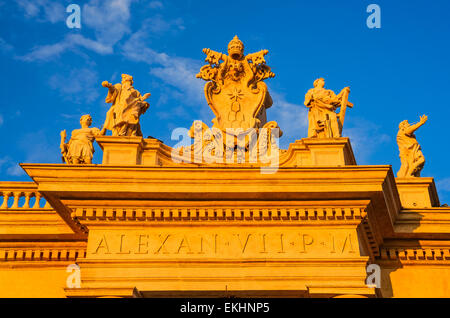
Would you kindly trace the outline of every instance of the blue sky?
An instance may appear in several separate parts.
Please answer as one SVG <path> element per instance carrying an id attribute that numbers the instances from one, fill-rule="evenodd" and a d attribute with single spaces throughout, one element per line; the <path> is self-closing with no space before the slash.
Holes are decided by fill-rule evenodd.
<path id="1" fill-rule="evenodd" d="M 449 88 L 450 84 L 450 2 L 446 0 L 302 1 L 266 1 L 250 2 L 229 0 L 224 2 L 195 0 L 175 1 L 110 0 L 101 1 L 0 0 L 0 73 L 0 181 L 29 180 L 17 163 L 24 162 L 59 163 L 59 132 L 64 129 L 68 131 L 78 128 L 81 115 L 88 113 L 93 117 L 94 126 L 101 127 L 108 107 L 104 100 L 107 90 L 100 85 L 104 79 L 117 84 L 122 73 L 133 74 L 136 88 L 142 93 L 151 92 L 150 108 L 140 120 L 144 136 L 153 136 L 172 146 L 177 142 L 169 139 L 175 127 L 188 127 L 198 118 L 209 124 L 213 116 L 203 96 L 203 81 L 194 77 L 204 62 L 203 47 L 225 52 L 228 43 L 236 33 L 244 43 L 248 53 L 268 48 L 267 61 L 276 77 L 267 81 L 274 103 L 268 114 L 269 119 L 278 121 L 284 133 L 279 143 L 286 149 L 290 142 L 307 136 L 306 109 L 303 105 L 304 95 L 317 77 L 325 77 L 327 88 L 338 92 L 345 86 L 351 86 L 350 100 L 356 106 L 347 112 L 344 135 L 350 137 L 358 164 L 391 164 L 396 174 L 400 164 L 395 137 L 401 120 L 416 122 L 423 113 L 429 115 L 429 121 L 416 133 L 427 161 L 421 176 L 435 176 L 442 204 L 450 201 L 450 180 L 448 131 L 450 114 Z M 81 6 L 81 29 L 69 29 L 66 25 L 66 8 L 71 2 Z M 367 5 L 377 3 L 381 9 L 381 29 L 369 29 L 366 25 Z M 96 146 L 95 163 L 101 163 L 101 150 Z"/>

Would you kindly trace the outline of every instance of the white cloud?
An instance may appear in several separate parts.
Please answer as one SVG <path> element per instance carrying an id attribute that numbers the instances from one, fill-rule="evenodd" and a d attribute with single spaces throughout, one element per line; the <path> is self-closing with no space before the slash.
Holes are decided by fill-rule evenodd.
<path id="1" fill-rule="evenodd" d="M 151 68 L 150 73 L 164 81 L 166 83 L 177 88 L 185 94 L 184 98 L 191 103 L 204 102 L 203 90 L 204 82 L 196 78 L 195 76 L 199 71 L 200 67 L 200 63 L 190 59 L 179 57 L 170 57 L 168 62 L 164 62 L 158 66 Z"/>
<path id="2" fill-rule="evenodd" d="M 280 147 L 288 147 L 288 143 L 298 140 L 307 136 L 307 129 L 308 125 L 307 114 L 307 108 L 300 104 L 295 104 L 287 101 L 285 96 L 274 91 L 269 90 L 272 97 L 273 103 L 272 107 L 267 110 L 267 121 L 276 121 L 283 132 L 283 135 L 280 139 Z"/>
<path id="3" fill-rule="evenodd" d="M 122 54 L 127 58 L 133 61 L 146 63 L 151 67 L 149 73 L 162 80 L 163 83 L 172 88 L 171 95 L 181 100 L 186 104 L 197 106 L 194 110 L 202 119 L 211 117 L 211 112 L 204 99 L 203 92 L 204 81 L 196 78 L 195 76 L 203 65 L 201 61 L 183 57 L 171 56 L 165 53 L 159 52 L 145 45 L 147 38 L 152 31 L 148 23 L 145 23 L 141 29 L 133 34 L 122 47 Z"/>
<path id="4" fill-rule="evenodd" d="M 56 1 L 48 0 L 16 0 L 16 2 L 21 8 L 24 12 L 26 17 L 31 18 L 37 18 L 37 22 L 46 22 L 55 23 L 60 22 L 65 20 L 65 7 L 60 3 Z"/>
<path id="5" fill-rule="evenodd" d="M 156 29 L 153 18 L 144 22 L 140 30 L 132 34 L 122 47 L 122 53 L 126 58 L 138 62 L 143 62 L 150 65 L 150 74 L 160 79 L 165 86 L 163 89 L 166 96 L 168 95 L 183 102 L 184 105 L 195 106 L 189 110 L 195 113 L 190 115 L 196 119 L 200 119 L 209 124 L 214 116 L 210 108 L 207 104 L 203 93 L 204 81 L 196 78 L 196 75 L 204 64 L 201 60 L 197 60 L 176 56 L 171 56 L 167 54 L 156 50 L 146 45 L 150 36 L 155 33 L 166 31 L 173 28 L 180 28 L 181 22 L 174 20 L 170 22 L 162 22 Z M 268 111 L 268 121 L 276 120 L 283 131 L 285 136 L 279 141 L 287 140 L 291 142 L 306 136 L 307 130 L 307 109 L 302 105 L 288 102 L 283 95 L 271 91 L 271 95 L 273 99 L 273 106 Z M 162 119 L 170 118 L 174 116 L 181 117 L 186 117 L 185 109 L 181 107 L 172 107 L 169 112 L 158 112 L 157 116 Z M 163 97 L 159 102 L 163 103 L 167 101 Z"/>
<path id="6" fill-rule="evenodd" d="M 18 162 L 37 163 L 50 163 L 61 162 L 61 158 L 59 146 L 60 137 L 58 133 L 52 134 L 51 141 L 43 130 L 34 132 L 25 134 L 21 136 L 17 143 L 18 149 L 22 151 L 22 156 L 16 157 L 14 159 L 9 156 L 0 157 L 0 171 L 4 172 L 6 175 L 15 177 L 27 175 L 19 165 Z"/>
<path id="7" fill-rule="evenodd" d="M 9 166 L 6 171 L 7 175 L 12 176 L 22 176 L 26 175 L 26 174 L 22 168 L 17 164 L 12 164 L 14 165 Z"/>
<path id="8" fill-rule="evenodd" d="M 51 142 L 43 130 L 39 130 L 39 131 L 28 133 L 22 136 L 18 143 L 19 148 L 25 153 L 25 158 L 19 162 L 36 163 L 51 163 L 60 162 L 61 158 L 59 146 L 60 137 L 58 133 L 52 135 Z"/>
<path id="9" fill-rule="evenodd" d="M 70 43 L 62 41 L 64 42 L 59 42 L 54 44 L 48 45 L 39 46 L 35 48 L 29 53 L 23 56 L 17 58 L 19 59 L 30 62 L 30 61 L 41 60 L 48 60 L 54 57 L 58 56 L 71 46 L 68 44 Z"/>
<path id="10" fill-rule="evenodd" d="M 152 34 L 159 35 L 172 30 L 184 30 L 185 28 L 183 19 L 180 18 L 168 20 L 164 18 L 160 15 L 155 15 L 143 23 L 146 24 L 146 31 L 150 34 Z"/>
<path id="11" fill-rule="evenodd" d="M 83 48 L 102 55 L 113 54 L 115 44 L 123 38 L 125 34 L 129 33 L 130 7 L 133 0 L 116 0 L 108 1 L 92 0 L 82 7 L 82 26 L 92 29 L 95 35 L 95 39 L 91 39 L 79 34 L 69 34 L 60 41 L 56 43 L 52 44 L 41 45 L 34 48 L 27 54 L 18 58 L 25 61 L 46 61 L 58 56 L 67 51 Z M 36 3 L 26 0 L 17 0 L 23 3 L 23 7 L 26 13 L 32 17 L 36 16 L 41 9 L 51 11 L 43 4 L 47 4 L 48 0 L 40 0 Z M 62 11 L 64 14 L 65 10 L 63 7 Z"/>
<path id="12" fill-rule="evenodd" d="M 0 37 L 0 52 L 5 53 L 13 52 L 14 48 L 11 44 L 7 43 L 4 39 Z"/>
<path id="13" fill-rule="evenodd" d="M 0 169 L 8 162 L 11 160 L 8 156 L 4 156 L 6 157 L 1 157 L 0 160 Z"/>
<path id="14" fill-rule="evenodd" d="M 92 0 L 89 3 L 84 5 L 82 9 L 82 24 L 94 30 L 97 41 L 107 46 L 113 46 L 122 39 L 124 35 L 130 32 L 129 23 L 130 15 L 130 7 L 133 0 L 112 0 L 108 1 Z"/>
<path id="15" fill-rule="evenodd" d="M 8 156 L 7 156 L 0 158 L 0 170 L 4 169 L 7 175 L 12 176 L 21 176 L 25 175 L 25 173 L 21 167 Z"/>
<path id="16" fill-rule="evenodd" d="M 79 34 L 69 34 L 63 40 L 59 42 L 54 44 L 38 46 L 34 48 L 31 52 L 25 55 L 17 58 L 28 62 L 35 61 L 47 61 L 52 59 L 60 55 L 66 51 L 82 47 L 93 51 L 101 55 L 110 54 L 114 51 L 112 47 L 90 39 L 86 38 Z"/>
<path id="17" fill-rule="evenodd" d="M 97 99 L 99 95 L 97 88 L 99 84 L 97 72 L 91 69 L 85 68 L 80 69 L 74 69 L 68 74 L 56 74 L 51 77 L 49 81 L 50 87 L 59 91 L 63 98 L 79 104 L 91 103 Z"/>
<path id="18" fill-rule="evenodd" d="M 73 46 L 80 46 L 93 51 L 99 54 L 106 55 L 104 54 L 109 54 L 113 53 L 113 47 L 107 44 L 106 44 L 86 38 L 78 34 L 74 34 L 69 36 L 69 40 L 75 45 Z"/>
<path id="19" fill-rule="evenodd" d="M 32 17 L 36 16 L 39 12 L 40 11 L 39 4 L 29 0 L 16 0 L 16 2 L 25 12 L 25 13 L 28 17 Z"/>
<path id="20" fill-rule="evenodd" d="M 61 41 L 51 44 L 47 44 L 36 46 L 28 53 L 17 58 L 26 61 L 47 61 L 59 56 L 67 51 L 75 51 L 80 48 L 86 49 L 102 55 L 112 54 L 117 43 L 130 33 L 131 4 L 136 0 L 114 0 L 108 1 L 96 0 L 92 0 L 82 7 L 82 25 L 83 27 L 94 31 L 94 39 L 88 38 L 84 35 L 71 33 L 65 36 Z M 142 34 L 145 30 L 146 36 L 153 35 L 160 35 L 171 30 L 184 30 L 183 20 L 180 18 L 176 19 L 166 20 L 158 14 L 143 22 L 143 27 L 130 38 L 128 43 L 136 44 L 135 39 L 144 37 Z M 49 12 L 57 9 L 49 9 L 49 0 L 39 0 L 36 2 L 29 0 L 17 0 L 29 17 L 35 17 L 39 15 L 42 10 L 49 21 L 51 16 Z M 154 1 L 150 3 L 150 8 L 162 8 L 162 3 L 158 1 Z M 9 48 L 4 41 L 0 37 L 0 49 L 5 48 Z M 65 10 L 63 7 L 62 11 L 64 14 Z"/>
<path id="21" fill-rule="evenodd" d="M 149 3 L 149 7 L 152 9 L 162 9 L 163 7 L 163 3 L 160 1 L 152 1 Z"/>
<path id="22" fill-rule="evenodd" d="M 437 181 L 437 189 L 440 191 L 450 192 L 450 178 L 444 178 L 444 179 Z"/>
<path id="23" fill-rule="evenodd" d="M 352 117 L 350 116 L 348 120 L 346 117 L 346 122 L 344 126 L 343 133 L 343 137 L 349 137 L 358 164 L 371 164 L 369 162 L 371 155 L 377 151 L 378 147 L 391 141 L 391 136 L 381 132 L 381 127 L 365 119 Z"/>

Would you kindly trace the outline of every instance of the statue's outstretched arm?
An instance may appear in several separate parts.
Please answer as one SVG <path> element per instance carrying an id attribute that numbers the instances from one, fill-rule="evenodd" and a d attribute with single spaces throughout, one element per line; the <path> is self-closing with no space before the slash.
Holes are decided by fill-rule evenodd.
<path id="1" fill-rule="evenodd" d="M 116 88 L 115 87 L 115 86 L 107 81 L 103 81 L 102 84 L 102 86 L 108 88 L 111 93 L 113 93 Z"/>
<path id="2" fill-rule="evenodd" d="M 141 101 L 145 101 L 147 99 L 151 96 L 151 93 L 147 93 L 143 95 L 141 99 Z"/>
<path id="3" fill-rule="evenodd" d="M 405 133 L 409 135 L 413 134 L 415 131 L 423 125 L 424 125 L 428 118 L 426 115 L 422 115 L 419 122 L 413 125 L 412 125 L 406 129 Z"/>

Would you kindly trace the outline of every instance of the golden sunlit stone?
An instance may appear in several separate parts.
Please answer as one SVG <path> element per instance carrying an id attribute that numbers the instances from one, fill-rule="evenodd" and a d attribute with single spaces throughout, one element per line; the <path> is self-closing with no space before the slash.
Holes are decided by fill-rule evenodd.
<path id="1" fill-rule="evenodd" d="M 236 36 L 228 46 L 228 55 L 204 48 L 207 63 L 197 76 L 207 81 L 205 88 L 206 98 L 215 116 L 212 129 L 202 122 L 193 123 L 190 137 L 203 136 L 216 128 L 215 135 L 191 147 L 192 153 L 186 155 L 154 138 L 142 138 L 138 117 L 147 109 L 146 97 L 133 89 L 131 76 L 124 75 L 122 84 L 103 83 L 109 90 L 107 101 L 113 103 L 102 131 L 112 130 L 112 136 L 99 135 L 82 119 L 82 130 L 73 132 L 68 146 L 63 138 L 61 146 L 67 164 L 20 164 L 34 182 L 0 182 L 3 203 L 0 207 L 0 297 L 118 297 L 195 296 L 358 297 L 445 297 L 450 295 L 450 207 L 441 207 L 433 179 L 414 177 L 420 169 L 408 167 L 419 157 L 401 149 L 403 173 L 396 179 L 390 165 L 357 166 L 349 138 L 342 136 L 345 107 L 350 107 L 347 88 L 337 95 L 324 89 L 324 80 L 318 80 L 306 96 L 305 105 L 310 108 L 308 138 L 298 139 L 286 149 L 272 148 L 270 155 L 277 158 L 276 170 L 265 173 L 261 169 L 266 163 L 259 161 L 262 150 L 258 147 L 257 161 L 251 162 L 251 141 L 245 142 L 242 148 L 242 162 L 205 162 L 205 150 L 213 144 L 215 159 L 222 159 L 227 151 L 235 149 L 217 136 L 221 134 L 238 139 L 241 133 L 253 129 L 263 148 L 272 145 L 272 133 L 279 125 L 267 120 L 266 110 L 273 103 L 264 80 L 274 76 L 265 60 L 266 50 L 245 55 L 243 43 Z M 93 152 L 88 152 L 95 138 L 103 151 L 102 165 L 90 165 Z M 76 263 L 80 268 L 80 286 L 74 278 L 70 265 Z M 365 281 L 373 274 L 380 279 Z M 404 133 L 411 136 L 414 126 Z"/>

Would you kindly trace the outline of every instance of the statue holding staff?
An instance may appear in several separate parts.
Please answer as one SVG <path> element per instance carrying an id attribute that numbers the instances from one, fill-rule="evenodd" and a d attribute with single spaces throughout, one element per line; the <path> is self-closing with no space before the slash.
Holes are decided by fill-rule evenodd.
<path id="1" fill-rule="evenodd" d="M 346 109 L 348 107 L 353 107 L 352 103 L 348 102 L 348 97 L 350 90 L 349 86 L 345 88 L 337 95 L 331 90 L 324 89 L 325 81 L 322 77 L 314 81 L 314 88 L 309 90 L 306 94 L 304 104 L 309 110 L 308 119 L 309 123 L 308 134 L 308 138 L 332 138 L 341 137 L 343 125 L 344 124 Z M 336 113 L 336 109 L 341 107 L 340 113 Z"/>

